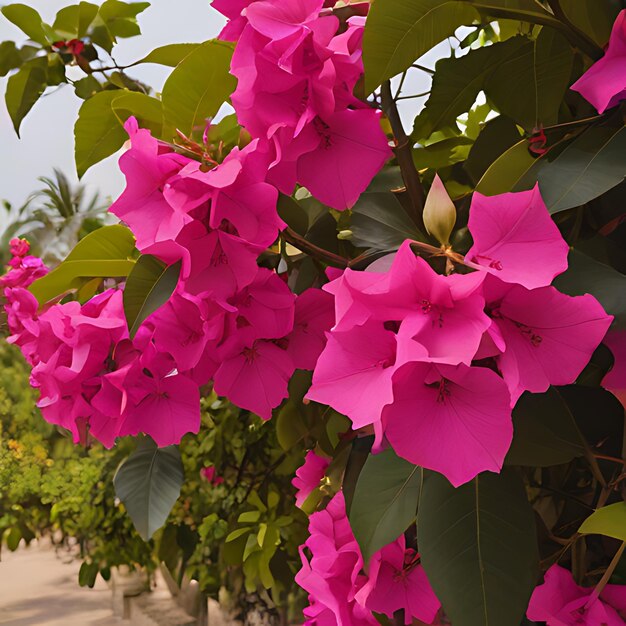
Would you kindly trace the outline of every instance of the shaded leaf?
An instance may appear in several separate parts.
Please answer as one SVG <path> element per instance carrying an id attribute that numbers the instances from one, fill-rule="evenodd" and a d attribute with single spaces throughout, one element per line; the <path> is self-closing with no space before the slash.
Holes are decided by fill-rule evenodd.
<path id="1" fill-rule="evenodd" d="M 353 236 L 351 240 L 354 245 L 374 248 L 380 250 L 390 250 L 397 249 L 405 239 L 411 239 L 423 241 L 424 237 L 410 219 L 401 204 L 393 193 L 372 192 L 362 194 L 352 210 L 351 225 Z"/>
<path id="2" fill-rule="evenodd" d="M 48 45 L 53 42 L 48 40 L 41 16 L 35 9 L 24 4 L 19 3 L 15 3 L 4 6 L 0 10 L 5 17 L 19 28 L 32 40 L 44 46 Z"/>
<path id="3" fill-rule="evenodd" d="M 534 165 L 537 160 L 528 152 L 528 141 L 525 139 L 520 141 L 507 150 L 489 166 L 476 186 L 476 191 L 488 196 L 497 195 L 512 191 Z"/>
<path id="4" fill-rule="evenodd" d="M 359 475 L 350 509 L 349 518 L 351 527 L 362 552 L 366 564 L 375 552 L 397 539 L 415 520 L 422 484 L 422 469 L 397 456 L 393 449 L 389 448 L 379 454 L 369 455 Z"/>
<path id="5" fill-rule="evenodd" d="M 430 472 L 425 477 L 418 514 L 418 542 L 422 563 L 434 590 L 454 626 L 518 626 L 524 616 L 531 593 L 535 587 L 538 568 L 538 553 L 533 512 L 528 502 L 523 483 L 517 474 L 511 470 L 504 470 L 502 474 L 484 473 L 456 489 L 443 476 Z"/>
<path id="6" fill-rule="evenodd" d="M 15 130 L 18 136 L 21 122 L 44 92 L 47 85 L 48 63 L 47 57 L 38 57 L 23 64 L 17 72 L 8 79 L 5 97 L 7 108 Z"/>
<path id="7" fill-rule="evenodd" d="M 370 456 L 371 449 L 374 442 L 374 436 L 366 436 L 358 437 L 352 441 L 346 465 L 341 487 L 344 495 L 346 506 L 346 510 L 349 516 L 358 479 L 363 467 Z"/>
<path id="8" fill-rule="evenodd" d="M 93 588 L 99 571 L 99 566 L 97 562 L 90 562 L 84 561 L 81 565 L 79 570 L 78 581 L 81 587 L 85 587 Z"/>
<path id="9" fill-rule="evenodd" d="M 124 505 L 136 529 L 143 539 L 147 541 L 165 522 L 179 495 L 184 478 L 183 468 L 179 451 L 176 446 L 158 448 L 150 438 L 146 437 L 142 440 L 137 448 L 119 468 L 114 478 L 115 492 Z"/>
<path id="10" fill-rule="evenodd" d="M 623 181 L 626 176 L 626 126 L 617 127 L 609 126 L 595 126 L 588 129 L 576 138 L 554 159 L 550 159 L 550 153 L 541 159 L 542 166 L 537 175 L 542 195 L 550 212 L 554 213 L 582 205 L 605 193 Z"/>
<path id="11" fill-rule="evenodd" d="M 3 41 L 0 45 L 0 77 L 4 77 L 12 70 L 21 66 L 23 62 L 20 52 L 13 41 Z"/>
<path id="12" fill-rule="evenodd" d="M 176 44 L 171 44 L 159 47 L 153 50 L 147 55 L 136 63 L 151 63 L 158 64 L 170 67 L 175 67 L 192 52 L 198 48 L 201 44 L 197 43 L 180 43 Z"/>
<path id="13" fill-rule="evenodd" d="M 552 388 L 541 394 L 524 393 L 516 405 L 513 412 L 514 434 L 513 441 L 504 463 L 510 465 L 519 465 L 535 467 L 546 467 L 566 463 L 577 457 L 583 456 L 585 452 L 583 441 L 573 416 L 563 398 L 556 389 Z"/>
<path id="14" fill-rule="evenodd" d="M 626 541 L 626 502 L 620 502 L 599 508 L 583 522 L 578 531 L 583 534 L 598 534 L 618 539 L 622 541 Z"/>
<path id="15" fill-rule="evenodd" d="M 420 170 L 428 168 L 438 170 L 465 160 L 469 156 L 470 149 L 474 141 L 464 136 L 448 138 L 424 147 L 420 147 L 413 150 L 413 160 L 416 168 Z"/>
<path id="16" fill-rule="evenodd" d="M 169 300 L 177 285 L 181 269 L 181 261 L 168 267 L 154 256 L 148 255 L 142 255 L 135 264 L 127 279 L 123 295 L 124 311 L 131 339 L 133 338 L 143 321 Z"/>
<path id="17" fill-rule="evenodd" d="M 234 90 L 237 82 L 229 72 L 233 46 L 219 41 L 209 41 L 200 45 L 183 59 L 169 77 L 164 86 L 162 96 L 165 124 L 172 134 L 177 129 L 190 137 L 194 129 L 204 130 L 208 118 L 212 118 Z"/>
<path id="18" fill-rule="evenodd" d="M 79 289 L 95 277 L 119 277 L 128 276 L 134 265 L 134 261 L 129 260 L 135 250 L 135 242 L 134 237 L 129 229 L 121 225 L 113 225 L 100 228 L 89 234 L 80 241 L 64 261 L 51 272 L 36 281 L 29 287 L 29 291 L 35 296 L 41 305 L 62 295 Z"/>
<path id="19" fill-rule="evenodd" d="M 626 276 L 609 266 L 597 261 L 577 250 L 571 250 L 568 259 L 568 270 L 556 278 L 553 284 L 561 291 L 571 296 L 582 295 L 588 293 L 596 297 L 607 312 L 615 317 L 612 327 L 621 328 L 626 328 Z"/>
<path id="20" fill-rule="evenodd" d="M 615 20 L 620 9 L 619 2 L 615 2 L 611 0 L 559 0 L 559 4 L 570 21 L 584 32 L 592 37 L 595 42 L 602 48 L 608 43 L 612 27 Z"/>
<path id="21" fill-rule="evenodd" d="M 529 41 L 508 58 L 498 65 L 485 84 L 485 93 L 501 113 L 509 117 L 530 132 L 539 125 L 548 126 L 558 122 L 558 114 L 563 97 L 569 85 L 573 62 L 573 50 L 564 36 L 554 29 L 544 28 L 534 41 Z M 518 89 L 521 84 L 524 88 Z"/>

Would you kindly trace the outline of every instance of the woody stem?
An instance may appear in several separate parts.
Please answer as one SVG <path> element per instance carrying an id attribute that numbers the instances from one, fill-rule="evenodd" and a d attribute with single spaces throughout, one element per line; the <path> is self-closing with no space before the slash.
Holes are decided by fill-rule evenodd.
<path id="1" fill-rule="evenodd" d="M 315 258 L 335 266 L 342 268 L 348 267 L 350 259 L 336 254 L 322 248 L 310 242 L 288 226 L 282 233 L 284 240 L 300 250 Z"/>
<path id="2" fill-rule="evenodd" d="M 394 150 L 411 203 L 411 217 L 421 232 L 426 233 L 423 218 L 423 210 L 425 202 L 425 195 L 419 174 L 414 165 L 410 138 L 406 135 L 397 107 L 392 94 L 390 81 L 385 81 L 381 87 L 381 98 L 383 111 L 387 116 L 395 138 L 396 146 Z"/>
<path id="3" fill-rule="evenodd" d="M 587 608 L 597 600 L 608 583 L 616 568 L 626 548 L 626 542 L 622 542 L 621 546 L 617 551 L 602 578 L 596 586 L 585 606 Z"/>

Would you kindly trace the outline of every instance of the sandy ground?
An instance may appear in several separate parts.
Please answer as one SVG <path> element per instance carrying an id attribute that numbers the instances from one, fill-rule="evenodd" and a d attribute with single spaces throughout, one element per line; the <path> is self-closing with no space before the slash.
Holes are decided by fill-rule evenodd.
<path id="1" fill-rule="evenodd" d="M 0 625 L 5 626 L 120 626 L 125 622 L 114 617 L 111 608 L 111 592 L 100 577 L 93 589 L 79 587 L 77 576 L 81 561 L 64 562 L 49 546 L 32 543 L 31 547 L 18 549 L 14 554 L 3 548 L 0 563 Z"/>

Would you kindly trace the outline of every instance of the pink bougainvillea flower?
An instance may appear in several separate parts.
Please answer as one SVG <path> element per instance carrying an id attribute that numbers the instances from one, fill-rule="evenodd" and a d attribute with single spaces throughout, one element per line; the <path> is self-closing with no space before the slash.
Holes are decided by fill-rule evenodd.
<path id="1" fill-rule="evenodd" d="M 156 242 L 174 239 L 183 226 L 191 220 L 184 212 L 175 210 L 166 200 L 163 195 L 163 188 L 168 179 L 180 170 L 190 160 L 181 155 L 163 151 L 158 141 L 145 129 L 138 129 L 135 118 L 130 118 L 124 125 L 131 139 L 131 148 L 120 157 L 120 168 L 125 175 L 127 183 L 125 190 L 109 210 L 130 226 L 137 239 L 137 247 L 141 250 Z"/>
<path id="2" fill-rule="evenodd" d="M 533 621 L 544 622 L 549 626 L 623 626 L 626 622 L 620 615 L 626 611 L 626 586 L 606 585 L 598 599 L 594 594 L 594 588 L 582 588 L 576 584 L 570 571 L 554 564 L 545 574 L 544 583 L 535 589 L 531 598 L 527 612 L 527 618 Z"/>
<path id="3" fill-rule="evenodd" d="M 306 396 L 310 400 L 329 405 L 352 420 L 354 428 L 358 429 L 379 422 L 383 407 L 393 401 L 392 377 L 399 364 L 396 359 L 397 341 L 395 333 L 385 328 L 382 322 L 370 322 L 347 331 L 329 333 L 327 345 L 318 360 L 313 376 L 313 383 Z M 423 347 L 415 342 L 413 359 L 425 359 L 428 355 Z"/>
<path id="4" fill-rule="evenodd" d="M 151 372 L 149 377 L 146 372 L 142 372 L 131 380 L 128 388 L 129 404 L 125 412 L 123 434 L 128 435 L 149 434 L 160 447 L 177 444 L 185 433 L 197 433 L 200 426 L 200 399 L 198 385 L 184 375 L 174 373 L 163 377 Z"/>
<path id="5" fill-rule="evenodd" d="M 212 464 L 201 469 L 200 473 L 202 478 L 208 481 L 211 485 L 216 486 L 220 485 L 224 482 L 224 478 L 216 475 L 216 468 Z"/>
<path id="6" fill-rule="evenodd" d="M 280 40 L 296 33 L 310 23 L 318 19 L 321 10 L 323 6 L 323 0 L 300 0 L 296 2 L 286 2 L 282 0 L 260 0 L 250 5 L 246 11 L 246 16 L 251 27 L 261 34 L 272 40 Z"/>
<path id="7" fill-rule="evenodd" d="M 356 601 L 355 596 L 367 579 L 360 572 L 363 566 L 363 560 L 346 515 L 345 502 L 342 492 L 338 492 L 324 510 L 314 513 L 309 520 L 309 528 L 310 536 L 300 551 L 302 562 L 302 569 L 296 574 L 296 581 L 309 595 L 311 604 L 303 613 L 310 619 L 305 623 L 310 625 L 325 624 L 336 626 L 376 626 L 377 622 L 370 611 Z M 305 546 L 312 555 L 309 560 L 305 553 Z"/>
<path id="8" fill-rule="evenodd" d="M 258 273 L 252 283 L 239 292 L 228 301 L 236 309 L 238 316 L 238 324 L 242 326 L 242 319 L 253 328 L 257 338 L 272 339 L 279 339 L 289 334 L 293 328 L 294 322 L 295 297 L 283 280 L 276 273 L 264 268 L 259 268 Z"/>
<path id="9" fill-rule="evenodd" d="M 398 610 L 404 610 L 404 619 L 407 626 L 413 623 L 414 618 L 428 624 L 434 622 L 441 605 L 430 585 L 425 572 L 419 561 L 419 556 L 412 550 L 407 550 L 403 536 L 396 541 L 383 548 L 372 556 L 368 570 L 368 582 L 357 592 L 357 601 L 376 613 L 383 613 L 391 619 Z"/>
<path id="10" fill-rule="evenodd" d="M 612 369 L 607 373 L 602 382 L 603 386 L 614 394 L 626 408 L 626 331 L 611 329 L 604 338 L 603 342 L 608 346 L 612 353 L 614 358 L 614 363 Z"/>
<path id="11" fill-rule="evenodd" d="M 331 295 L 319 289 L 310 288 L 299 295 L 296 300 L 295 307 L 295 318 L 293 331 L 287 336 L 288 342 L 287 352 L 291 357 L 297 369 L 313 370 L 326 344 L 326 334 L 334 324 L 334 303 Z"/>
<path id="12" fill-rule="evenodd" d="M 599 302 L 591 295 L 572 297 L 562 294 L 553 287 L 546 287 L 530 290 L 518 285 L 506 286 L 491 277 L 486 286 L 487 306 L 507 348 L 496 359 L 511 394 L 513 405 L 525 390 L 537 393 L 546 391 L 550 385 L 565 385 L 573 383 L 589 361 L 594 351 L 602 340 L 614 318 L 606 314 Z"/>
<path id="13" fill-rule="evenodd" d="M 212 0 L 211 6 L 230 20 L 228 22 L 219 34 L 219 39 L 234 42 L 238 40 L 248 21 L 243 14 L 246 7 L 250 5 L 255 0 Z"/>
<path id="14" fill-rule="evenodd" d="M 601 59 L 595 63 L 591 67 L 571 88 L 579 93 L 601 113 L 608 109 L 617 105 L 621 101 L 626 99 L 626 9 L 619 14 L 613 27 L 607 51 Z"/>
<path id="15" fill-rule="evenodd" d="M 325 119 L 316 118 L 312 123 L 320 139 L 318 148 L 304 155 L 299 159 L 297 168 L 298 182 L 307 188 L 317 199 L 331 207 L 340 210 L 352 207 L 369 184 L 374 176 L 393 155 L 387 139 L 380 126 L 380 117 L 377 111 L 370 109 L 340 111 Z"/>
<path id="16" fill-rule="evenodd" d="M 382 417 L 384 432 L 394 450 L 410 462 L 443 473 L 455 487 L 465 483 L 482 471 L 499 472 L 512 439 L 513 430 L 510 405 L 510 396 L 503 380 L 494 371 L 479 367 L 433 365 L 426 363 L 411 363 L 403 366 L 393 375 L 393 403 L 385 407 Z"/>
<path id="17" fill-rule="evenodd" d="M 15 257 L 23 257 L 27 255 L 30 249 L 30 243 L 26 239 L 20 238 L 12 238 L 9 243 L 9 250 L 11 255 Z"/>
<path id="18" fill-rule="evenodd" d="M 555 277 L 567 269 L 567 257 L 569 248 L 549 214 L 540 194 L 539 185 L 532 190 L 516 193 L 508 193 L 490 197 L 474 192 L 471 206 L 468 226 L 475 242 L 466 255 L 466 260 L 482 267 L 505 282 L 520 284 L 529 289 L 550 285 Z"/>
<path id="19" fill-rule="evenodd" d="M 272 412 L 288 395 L 288 383 L 295 369 L 289 355 L 272 341 L 257 339 L 252 327 L 244 327 L 226 341 L 221 349 L 222 353 L 221 363 L 214 377 L 214 387 L 217 394 L 225 396 L 239 407 L 252 411 L 266 420 L 271 419 Z"/>
<path id="20" fill-rule="evenodd" d="M 304 464 L 297 469 L 296 476 L 292 481 L 292 485 L 297 489 L 296 498 L 296 505 L 301 508 L 310 494 L 318 487 L 320 482 L 324 476 L 326 470 L 330 463 L 329 459 L 317 455 L 314 450 L 310 450 L 306 455 Z"/>

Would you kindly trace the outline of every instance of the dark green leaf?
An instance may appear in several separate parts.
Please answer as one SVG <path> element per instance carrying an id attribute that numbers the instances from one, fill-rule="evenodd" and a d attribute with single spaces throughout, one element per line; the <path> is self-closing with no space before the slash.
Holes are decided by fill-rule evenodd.
<path id="1" fill-rule="evenodd" d="M 359 475 L 370 455 L 371 449 L 374 442 L 374 435 L 358 437 L 353 440 L 346 465 L 342 483 L 342 490 L 344 495 L 346 506 L 346 510 L 349 516 Z"/>
<path id="2" fill-rule="evenodd" d="M 6 544 L 8 549 L 12 552 L 16 551 L 18 549 L 20 542 L 22 538 L 22 533 L 19 526 L 15 525 L 6 533 L 5 538 Z"/>
<path id="3" fill-rule="evenodd" d="M 102 86 L 99 82 L 92 74 L 86 77 L 74 82 L 75 93 L 80 99 L 87 100 L 97 93 L 102 90 Z"/>
<path id="4" fill-rule="evenodd" d="M 609 348 L 604 344 L 600 344 L 594 352 L 590 361 L 578 378 L 575 384 L 584 386 L 595 387 L 601 386 L 603 380 L 606 375 L 613 367 L 615 363 L 615 359 L 613 354 Z"/>
<path id="5" fill-rule="evenodd" d="M 478 182 L 496 159 L 520 140 L 520 133 L 515 123 L 507 117 L 499 116 L 486 123 L 471 149 L 464 167 L 474 182 Z"/>
<path id="6" fill-rule="evenodd" d="M 598 509 L 590 516 L 586 519 L 580 527 L 579 532 L 583 534 L 598 534 L 618 539 L 622 541 L 626 541 L 626 502 L 619 502 Z"/>
<path id="7" fill-rule="evenodd" d="M 422 469 L 397 456 L 393 449 L 389 448 L 379 454 L 369 456 L 359 475 L 349 514 L 350 524 L 365 560 L 366 564 L 374 553 L 398 538 L 415 520 L 422 484 Z"/>
<path id="8" fill-rule="evenodd" d="M 198 48 L 201 44 L 197 43 L 181 43 L 177 44 L 171 44 L 159 47 L 153 50 L 139 61 L 136 63 L 151 63 L 158 64 L 170 67 L 175 67 L 192 52 Z"/>
<path id="9" fill-rule="evenodd" d="M 572 296 L 588 293 L 596 297 L 607 312 L 615 317 L 613 326 L 617 328 L 626 328 L 626 276 L 609 266 L 597 261 L 577 250 L 571 250 L 568 258 L 569 264 L 568 270 L 556 278 L 553 284 L 561 291 Z"/>
<path id="10" fill-rule="evenodd" d="M 129 274 L 135 263 L 130 259 L 135 250 L 135 240 L 129 229 L 121 225 L 113 225 L 99 228 L 82 239 L 75 247 L 65 260 L 50 273 L 34 282 L 29 289 L 41 305 L 62 295 L 77 290 L 94 277 L 123 277 Z"/>
<path id="11" fill-rule="evenodd" d="M 11 76 L 8 81 L 5 96 L 7 108 L 18 137 L 21 122 L 46 89 L 47 83 L 48 62 L 47 57 L 38 57 L 23 64 L 17 73 Z"/>
<path id="12" fill-rule="evenodd" d="M 3 41 L 0 45 L 0 77 L 6 76 L 8 72 L 21 66 L 23 62 L 22 56 L 13 41 Z"/>
<path id="13" fill-rule="evenodd" d="M 62 34 L 68 38 L 83 38 L 87 33 L 89 27 L 98 13 L 98 5 L 88 2 L 81 2 L 77 4 L 65 7 L 58 11 L 53 26 L 54 30 Z"/>
<path id="14" fill-rule="evenodd" d="M 280 193 L 277 207 L 278 213 L 282 220 L 291 228 L 299 234 L 303 236 L 307 233 L 309 226 L 309 216 L 297 201 L 290 197 Z"/>
<path id="15" fill-rule="evenodd" d="M 169 300 L 177 285 L 181 269 L 181 261 L 168 267 L 154 256 L 148 255 L 142 255 L 138 260 L 128 276 L 123 296 L 124 310 L 131 339 L 133 338 L 143 321 Z"/>
<path id="16" fill-rule="evenodd" d="M 541 159 L 543 165 L 537 175 L 543 198 L 551 213 L 555 213 L 584 204 L 603 194 L 623 181 L 626 176 L 626 126 L 595 126 L 588 129 L 570 143 L 554 160 L 550 160 L 550 153 Z"/>
<path id="17" fill-rule="evenodd" d="M 229 73 L 232 48 L 229 44 L 218 41 L 209 41 L 200 45 L 183 59 L 170 75 L 163 88 L 162 97 L 166 127 L 173 136 L 177 128 L 187 136 L 191 136 L 194 130 L 204 130 L 208 118 L 212 118 L 234 90 L 236 86 L 235 78 Z"/>
<path id="18" fill-rule="evenodd" d="M 353 235 L 351 242 L 357 246 L 369 247 L 381 250 L 390 250 L 397 249 L 405 239 L 410 239 L 423 241 L 424 237 L 410 219 L 401 204 L 393 193 L 373 192 L 363 194 L 352 209 L 351 228 Z"/>
<path id="19" fill-rule="evenodd" d="M 517 403 L 513 412 L 514 436 L 512 444 L 505 461 L 507 465 L 519 465 L 535 467 L 545 467 L 566 463 L 577 457 L 583 456 L 585 452 L 583 442 L 572 413 L 556 389 L 552 388 L 548 392 L 540 394 L 525 393 Z"/>
<path id="20" fill-rule="evenodd" d="M 74 128 L 75 140 L 75 158 L 78 176 L 82 177 L 89 168 L 119 150 L 128 137 L 112 107 L 113 101 L 121 96 L 123 92 L 106 90 L 97 93 L 83 103 L 79 111 L 79 115 Z"/>
<path id="21" fill-rule="evenodd" d="M 80 587 L 86 587 L 93 588 L 99 571 L 99 566 L 97 562 L 90 562 L 84 561 L 81 566 L 79 572 L 78 579 Z"/>
<path id="22" fill-rule="evenodd" d="M 498 65 L 485 84 L 485 91 L 487 96 L 501 113 L 509 117 L 530 132 L 536 127 L 554 125 L 558 120 L 558 114 L 563 97 L 569 85 L 573 62 L 573 51 L 567 40 L 555 29 L 543 28 L 536 40 L 528 42 L 507 59 Z"/>
<path id="23" fill-rule="evenodd" d="M 33 8 L 21 3 L 15 3 L 4 6 L 0 9 L 5 17 L 19 28 L 32 40 L 44 46 L 48 45 L 53 42 L 48 40 L 43 25 L 43 21 L 39 13 Z"/>
<path id="24" fill-rule="evenodd" d="M 451 622 L 456 626 L 518 626 L 523 618 L 531 593 L 535 587 L 538 568 L 538 553 L 533 512 L 528 502 L 523 484 L 518 475 L 509 469 L 500 474 L 485 473 L 456 489 L 441 475 L 429 472 L 425 478 L 418 515 L 418 545 L 423 565 L 434 590 Z"/>
<path id="25" fill-rule="evenodd" d="M 139 534 L 147 541 L 165 522 L 180 493 L 184 477 L 180 453 L 176 445 L 160 448 L 150 438 L 144 438 L 135 451 L 119 468 L 114 478 L 115 492 L 123 503 Z"/>
<path id="26" fill-rule="evenodd" d="M 616 18 L 620 8 L 619 3 L 609 0 L 559 0 L 559 4 L 570 21 L 584 32 L 592 37 L 595 42 L 602 48 L 608 43 L 612 26 Z"/>
<path id="27" fill-rule="evenodd" d="M 445 128 L 456 128 L 456 120 L 458 116 L 470 110 L 481 90 L 483 90 L 489 77 L 497 67 L 501 66 L 511 59 L 517 57 L 528 44 L 528 40 L 523 37 L 516 37 L 503 42 L 470 51 L 467 55 L 457 58 L 443 58 L 437 62 L 430 95 L 425 107 L 415 121 L 415 132 L 421 137 L 427 137 L 434 131 Z"/>

